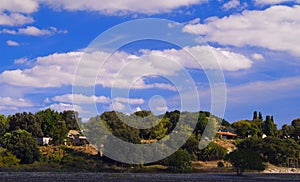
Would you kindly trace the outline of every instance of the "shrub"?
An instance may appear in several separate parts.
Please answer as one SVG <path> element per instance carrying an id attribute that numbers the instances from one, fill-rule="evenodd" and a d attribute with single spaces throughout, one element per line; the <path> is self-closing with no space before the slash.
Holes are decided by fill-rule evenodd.
<path id="1" fill-rule="evenodd" d="M 200 151 L 199 156 L 198 154 L 198 159 L 203 161 L 207 161 L 218 160 L 224 159 L 227 153 L 227 150 L 223 147 L 213 142 L 211 142 L 207 147 Z"/>
<path id="2" fill-rule="evenodd" d="M 1 148 L 0 149 L 0 168 L 6 167 L 10 167 L 18 165 L 20 161 L 20 159 L 19 159 L 14 155 L 10 152 L 5 149 Z"/>
<path id="3" fill-rule="evenodd" d="M 184 172 L 190 169 L 191 169 L 191 155 L 185 150 L 180 149 L 174 153 L 170 156 L 164 160 L 165 165 L 167 165 L 169 170 L 176 172 Z"/>

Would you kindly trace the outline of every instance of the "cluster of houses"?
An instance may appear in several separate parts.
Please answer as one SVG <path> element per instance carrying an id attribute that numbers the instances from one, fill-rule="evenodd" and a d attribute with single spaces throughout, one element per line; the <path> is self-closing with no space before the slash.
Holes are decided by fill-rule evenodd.
<path id="1" fill-rule="evenodd" d="M 89 144 L 87 140 L 86 136 L 84 136 L 83 131 L 71 130 L 70 129 L 66 137 L 63 142 L 64 145 L 69 146 L 81 146 Z M 52 143 L 52 138 L 50 137 L 39 137 L 41 138 L 37 138 L 37 142 L 41 145 L 51 145 Z"/>
<path id="2" fill-rule="evenodd" d="M 87 138 L 83 133 L 83 131 L 71 130 L 70 130 L 67 135 L 63 142 L 64 145 L 69 146 L 83 146 L 89 144 L 88 140 L 87 142 Z M 216 133 L 220 140 L 221 139 L 230 140 L 235 139 L 237 138 L 237 134 L 227 130 L 220 130 Z M 40 137 L 42 138 L 37 138 L 38 143 L 41 145 L 51 145 L 52 143 L 52 138 L 50 137 Z M 156 139 L 154 140 L 141 140 L 141 143 L 144 144 L 154 143 L 158 141 Z"/>

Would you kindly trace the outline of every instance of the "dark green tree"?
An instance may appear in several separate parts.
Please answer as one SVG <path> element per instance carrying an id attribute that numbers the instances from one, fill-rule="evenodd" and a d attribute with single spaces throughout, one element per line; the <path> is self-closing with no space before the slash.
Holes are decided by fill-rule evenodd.
<path id="1" fill-rule="evenodd" d="M 225 160 L 229 161 L 236 170 L 237 175 L 239 176 L 243 175 L 243 174 L 246 169 L 262 171 L 263 170 L 266 168 L 266 165 L 264 164 L 262 159 L 259 153 L 250 149 L 238 149 L 230 153 L 226 156 Z"/>
<path id="2" fill-rule="evenodd" d="M 294 126 L 290 125 L 284 124 L 279 132 L 280 137 L 283 138 L 287 138 L 294 137 L 295 130 Z"/>
<path id="3" fill-rule="evenodd" d="M 191 155 L 185 150 L 180 149 L 174 153 L 170 156 L 163 160 L 163 163 L 168 166 L 169 169 L 175 172 L 183 172 L 188 170 L 191 169 Z"/>
<path id="4" fill-rule="evenodd" d="M 66 125 L 66 126 L 68 130 L 80 130 L 79 126 L 80 120 L 80 118 L 78 118 L 78 112 L 77 112 L 70 110 L 66 110 L 68 111 L 63 111 L 61 114 L 63 122 L 64 120 Z"/>
<path id="5" fill-rule="evenodd" d="M 292 122 L 292 126 L 294 127 L 294 138 L 298 140 L 299 138 L 300 140 L 300 118 L 296 119 L 295 118 Z"/>
<path id="6" fill-rule="evenodd" d="M 50 133 L 49 133 L 52 138 L 52 142 L 56 145 L 62 144 L 64 139 L 66 138 L 68 131 L 65 121 L 58 121 L 56 125 L 55 129 L 51 130 Z"/>
<path id="7" fill-rule="evenodd" d="M 253 120 L 257 120 L 258 118 L 258 116 L 257 111 L 254 111 L 253 116 Z"/>
<path id="8" fill-rule="evenodd" d="M 261 112 L 259 112 L 259 116 L 258 119 L 262 121 L 263 121 L 263 117 Z"/>
<path id="9" fill-rule="evenodd" d="M 17 113 L 14 115 L 8 117 L 9 126 L 9 131 L 17 130 L 20 129 L 25 130 L 32 134 L 35 137 L 42 137 L 43 135 L 42 128 L 41 130 L 41 125 L 37 120 L 35 115 L 31 113 L 24 112 L 22 113 Z"/>
<path id="10" fill-rule="evenodd" d="M 20 162 L 26 164 L 30 164 L 32 163 L 40 158 L 40 153 L 37 142 L 32 136 L 30 133 L 24 130 L 18 129 L 20 130 L 15 130 L 10 133 L 6 133 L 3 138 L 1 143 L 4 147 L 22 161 Z"/>
<path id="11" fill-rule="evenodd" d="M 1 137 L 6 133 L 9 128 L 9 124 L 6 117 L 4 115 L 0 115 L 0 137 Z"/>
<path id="12" fill-rule="evenodd" d="M 198 155 L 198 159 L 204 161 L 208 161 L 219 160 L 223 159 L 226 155 L 227 154 L 227 150 L 223 147 L 217 144 L 218 143 L 211 142 L 207 147 L 201 150 L 200 151 Z"/>
<path id="13" fill-rule="evenodd" d="M 62 116 L 57 112 L 50 109 L 45 109 L 47 110 L 43 110 L 36 113 L 36 116 L 38 121 L 41 125 L 41 128 L 43 132 L 44 136 L 48 136 L 53 138 L 56 133 L 56 131 L 60 125 L 60 122 L 63 121 Z"/>
<path id="14" fill-rule="evenodd" d="M 263 133 L 267 135 L 268 136 L 278 136 L 278 130 L 276 124 L 274 122 L 273 115 L 272 117 L 268 115 L 267 114 L 266 119 L 263 123 L 262 126 Z"/>

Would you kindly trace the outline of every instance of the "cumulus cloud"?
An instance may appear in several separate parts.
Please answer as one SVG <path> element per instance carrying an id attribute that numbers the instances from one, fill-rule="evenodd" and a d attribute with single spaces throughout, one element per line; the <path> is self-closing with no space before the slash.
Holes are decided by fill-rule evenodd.
<path id="1" fill-rule="evenodd" d="M 140 98 L 122 98 L 119 97 L 112 99 L 116 102 L 122 103 L 126 103 L 134 105 L 142 104 L 146 101 L 144 99 Z"/>
<path id="2" fill-rule="evenodd" d="M 229 10 L 237 7 L 240 6 L 240 0 L 231 0 L 229 1 L 224 4 L 223 4 L 222 8 L 225 10 Z"/>
<path id="3" fill-rule="evenodd" d="M 84 1 L 76 0 L 40 0 L 45 4 L 55 9 L 62 9 L 70 11 L 95 11 L 103 14 L 114 15 L 121 15 L 125 13 L 151 14 L 158 14 L 162 13 L 169 12 L 180 7 L 188 6 L 208 2 L 207 0 L 180 0 L 182 1 L 166 0 L 162 1 L 158 0 L 145 1 L 123 0 L 122 1 L 116 0 L 102 0 L 100 4 L 99 1 L 95 0 Z"/>
<path id="4" fill-rule="evenodd" d="M 164 83 L 146 83 L 145 78 L 154 75 L 163 77 L 176 75 L 180 71 L 184 70 L 187 68 L 201 69 L 201 67 L 205 69 L 219 69 L 219 67 L 227 71 L 236 71 L 242 69 L 247 69 L 251 67 L 252 61 L 243 55 L 222 49 L 205 46 L 196 46 L 194 47 L 187 47 L 179 50 L 173 49 L 145 51 L 139 56 L 133 55 L 123 52 L 117 52 L 112 56 L 105 52 L 98 51 L 84 54 L 83 52 L 56 53 L 48 56 L 37 58 L 32 67 L 27 69 L 7 70 L 0 74 L 0 83 L 7 83 L 11 85 L 40 88 L 56 87 L 60 87 L 64 85 L 71 85 L 73 84 L 81 86 L 93 86 L 97 84 L 110 88 L 120 88 L 143 89 L 156 88 L 176 91 L 176 88 L 172 85 Z M 188 54 L 191 53 L 200 61 L 200 65 Z M 80 71 L 75 72 L 80 59 L 83 64 L 78 66 Z M 106 60 L 105 64 L 100 60 Z M 74 76 L 76 81 L 73 81 Z"/>
<path id="5" fill-rule="evenodd" d="M 33 103 L 22 98 L 3 97 L 0 97 L 0 110 L 17 110 L 17 108 L 32 107 L 33 105 Z"/>
<path id="6" fill-rule="evenodd" d="M 247 10 L 242 12 L 241 14 L 235 14 L 221 18 L 215 17 L 208 18 L 204 24 L 190 25 L 186 26 L 183 31 L 192 33 L 196 33 L 204 36 L 206 40 L 224 45 L 229 45 L 241 47 L 248 45 L 266 48 L 277 51 L 287 51 L 295 55 L 300 56 L 300 32 L 298 31 L 300 28 L 300 6 L 296 5 L 292 7 L 284 6 L 273 6 L 267 9 L 260 11 L 251 11 Z"/>
<path id="7" fill-rule="evenodd" d="M 80 106 L 76 105 L 69 104 L 65 103 L 59 103 L 57 104 L 53 104 L 45 108 L 40 109 L 42 110 L 47 109 L 49 108 L 56 111 L 61 112 L 68 110 L 73 110 L 78 112 L 82 112 L 82 108 Z"/>
<path id="8" fill-rule="evenodd" d="M 39 7 L 38 1 L 34 0 L 21 0 L 23 1 L 17 0 L 1 0 L 0 7 L 0 25 L 12 26 L 16 26 L 30 23 L 34 22 L 34 19 L 28 14 L 30 14 L 37 11 Z"/>
<path id="9" fill-rule="evenodd" d="M 15 41 L 11 40 L 7 40 L 6 42 L 8 46 L 19 46 L 19 43 Z"/>
<path id="10" fill-rule="evenodd" d="M 81 94 L 65 94 L 67 95 L 56 96 L 53 98 L 52 99 L 53 101 L 69 103 L 83 104 L 84 103 L 90 104 L 97 103 L 109 103 L 110 101 L 111 100 L 107 97 L 103 96 L 88 96 Z"/>
<path id="11" fill-rule="evenodd" d="M 35 0 L 21 0 L 23 1 L 17 0 L 1 0 L 0 7 L 0 12 L 6 11 L 15 12 L 28 13 L 32 13 L 36 11 L 37 11 L 39 6 L 37 1 Z"/>
<path id="12" fill-rule="evenodd" d="M 25 28 L 21 28 L 16 31 L 16 30 L 3 29 L 0 33 L 13 34 L 13 35 L 20 34 L 34 36 L 52 35 L 56 33 L 67 33 L 67 31 L 65 30 L 58 30 L 57 28 L 53 27 L 51 27 L 47 29 L 40 29 L 36 27 L 32 26 L 28 26 Z"/>
<path id="13" fill-rule="evenodd" d="M 0 11 L 0 25 L 12 26 L 16 26 L 30 23 L 34 22 L 34 19 L 32 17 L 18 13 L 15 13 L 7 14 Z"/>

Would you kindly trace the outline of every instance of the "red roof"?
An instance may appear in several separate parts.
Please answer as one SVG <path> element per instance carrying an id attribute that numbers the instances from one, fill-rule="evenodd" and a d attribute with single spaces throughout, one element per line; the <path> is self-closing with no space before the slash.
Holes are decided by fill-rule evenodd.
<path id="1" fill-rule="evenodd" d="M 236 136 L 238 135 L 233 133 L 227 132 L 217 132 L 217 134 L 222 135 L 232 136 Z"/>

